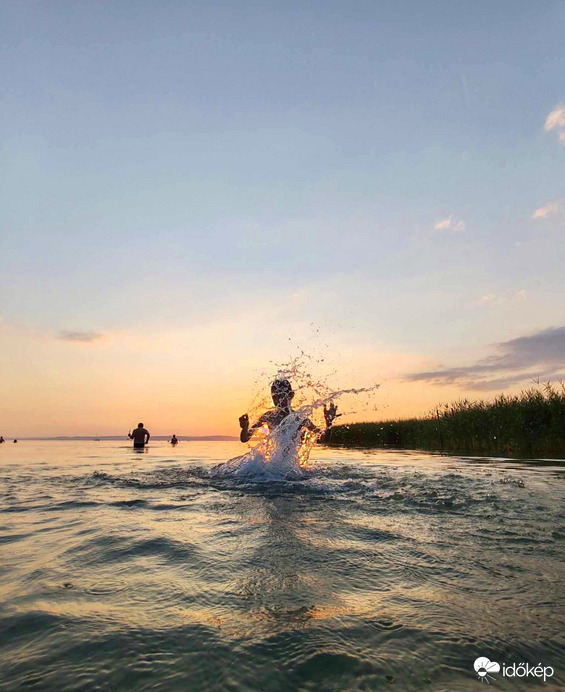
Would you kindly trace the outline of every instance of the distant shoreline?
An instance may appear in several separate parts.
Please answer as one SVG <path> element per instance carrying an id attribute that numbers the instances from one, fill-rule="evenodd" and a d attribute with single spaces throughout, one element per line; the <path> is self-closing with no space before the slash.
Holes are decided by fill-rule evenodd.
<path id="1" fill-rule="evenodd" d="M 18 440 L 25 441 L 120 441 L 122 440 L 128 442 L 127 435 L 122 435 L 118 436 L 66 436 L 44 437 L 19 437 Z M 212 436 L 190 436 L 176 435 L 178 441 L 236 441 L 240 438 L 233 436 L 214 435 Z M 160 435 L 151 435 L 151 441 L 169 441 L 171 435 L 166 436 Z"/>

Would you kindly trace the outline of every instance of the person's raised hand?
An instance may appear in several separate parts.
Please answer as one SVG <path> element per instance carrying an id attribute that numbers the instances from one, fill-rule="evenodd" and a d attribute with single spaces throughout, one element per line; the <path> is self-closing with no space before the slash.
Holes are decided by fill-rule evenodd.
<path id="1" fill-rule="evenodd" d="M 239 419 L 239 423 L 241 428 L 245 430 L 249 429 L 249 419 L 248 414 L 243 414 Z"/>
<path id="2" fill-rule="evenodd" d="M 337 406 L 332 402 L 330 402 L 329 406 L 324 405 L 324 417 L 326 422 L 326 426 L 329 427 L 331 426 L 335 418 L 341 416 L 337 412 Z"/>

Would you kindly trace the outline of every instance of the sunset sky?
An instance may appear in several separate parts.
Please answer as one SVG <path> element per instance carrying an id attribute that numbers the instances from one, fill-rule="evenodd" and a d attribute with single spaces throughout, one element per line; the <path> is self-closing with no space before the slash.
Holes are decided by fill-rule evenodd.
<path id="1" fill-rule="evenodd" d="M 505 0 L 492 2 L 335 0 L 231 1 L 44 2 L 8 0 L 0 5 L 2 141 L 0 176 L 0 302 L 1 373 L 0 432 L 3 436 L 122 434 L 142 419 L 154 434 L 238 434 L 237 418 L 251 403 L 262 376 L 303 349 L 317 361 L 311 367 L 338 387 L 382 385 L 366 409 L 339 420 L 376 419 L 425 413 L 438 402 L 462 398 L 486 398 L 528 386 L 532 380 L 565 377 L 565 85 L 564 2 Z M 348 400 L 344 413 L 357 408 Z"/>

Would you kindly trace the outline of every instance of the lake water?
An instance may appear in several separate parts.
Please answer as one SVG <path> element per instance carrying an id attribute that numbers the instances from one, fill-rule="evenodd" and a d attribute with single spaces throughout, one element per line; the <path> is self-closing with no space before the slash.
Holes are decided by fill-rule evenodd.
<path id="1" fill-rule="evenodd" d="M 196 691 L 442 690 L 448 692 L 483 689 L 472 664 L 481 655 L 501 664 L 524 663 L 554 667 L 555 674 L 548 679 L 494 676 L 490 690 L 565 690 L 565 517 L 564 468 L 556 462 L 530 463 L 434 456 L 415 452 L 314 449 L 307 479 L 263 482 L 213 477 L 209 469 L 246 449 L 240 443 L 156 442 L 141 454 L 122 442 L 21 441 L 0 446 L 0 690 L 170 690 Z"/>

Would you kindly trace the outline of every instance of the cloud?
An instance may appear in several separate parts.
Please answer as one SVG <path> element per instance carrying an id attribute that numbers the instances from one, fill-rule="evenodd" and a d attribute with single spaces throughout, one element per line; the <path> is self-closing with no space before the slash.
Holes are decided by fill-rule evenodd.
<path id="1" fill-rule="evenodd" d="M 539 208 L 532 214 L 531 219 L 543 219 L 559 210 L 559 202 L 550 202 L 544 206 Z"/>
<path id="2" fill-rule="evenodd" d="M 472 304 L 472 307 L 499 306 L 506 304 L 512 301 L 521 300 L 527 297 L 528 294 L 526 290 L 522 289 L 514 292 L 496 293 L 488 293 L 481 296 Z"/>
<path id="3" fill-rule="evenodd" d="M 434 225 L 434 229 L 438 231 L 449 231 L 460 232 L 465 230 L 465 225 L 464 221 L 460 220 L 456 220 L 452 215 L 443 219 L 437 219 Z"/>
<path id="4" fill-rule="evenodd" d="M 482 296 L 478 299 L 477 303 L 480 305 L 489 304 L 493 303 L 497 299 L 497 295 L 494 293 L 490 293 Z"/>
<path id="5" fill-rule="evenodd" d="M 545 380 L 561 379 L 565 377 L 565 326 L 550 328 L 536 332 L 535 334 L 492 345 L 499 353 L 477 361 L 474 365 L 413 373 L 406 376 L 406 381 L 426 381 L 435 385 L 456 385 L 466 389 L 477 390 L 487 390 L 504 388 L 534 378 Z"/>
<path id="6" fill-rule="evenodd" d="M 61 331 L 57 337 L 59 339 L 74 342 L 90 342 L 101 338 L 103 336 L 97 332 L 89 331 Z"/>
<path id="7" fill-rule="evenodd" d="M 559 104 L 550 112 L 546 118 L 544 128 L 547 131 L 557 130 L 560 142 L 565 143 L 565 104 Z"/>

